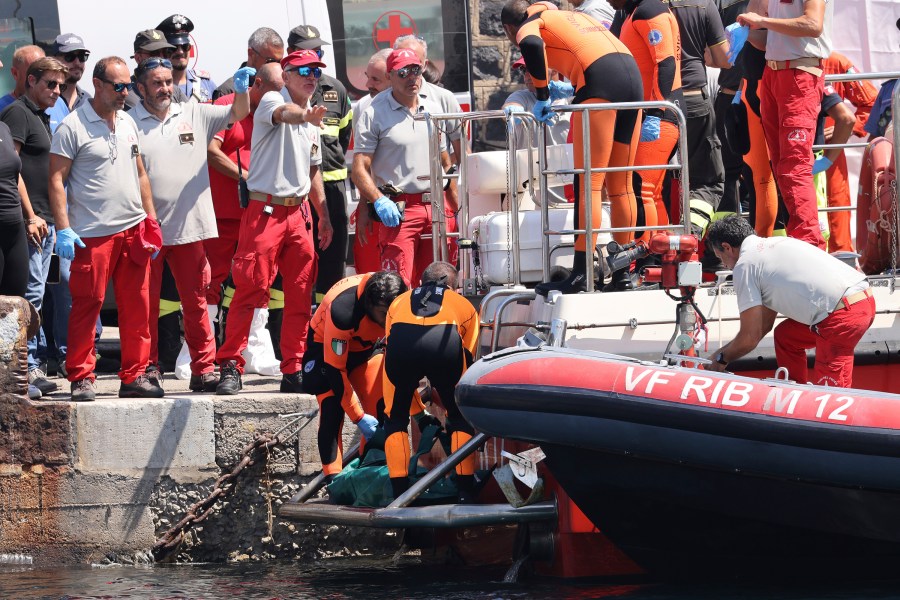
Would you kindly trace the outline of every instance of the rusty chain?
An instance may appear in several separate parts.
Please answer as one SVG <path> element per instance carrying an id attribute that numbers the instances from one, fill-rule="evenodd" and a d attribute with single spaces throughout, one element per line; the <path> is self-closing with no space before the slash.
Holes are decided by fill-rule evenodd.
<path id="1" fill-rule="evenodd" d="M 267 461 L 272 449 L 285 444 L 302 430 L 319 411 L 315 409 L 306 413 L 298 413 L 287 416 L 298 417 L 280 429 L 276 434 L 258 433 L 254 435 L 254 440 L 245 447 L 241 454 L 241 458 L 234 468 L 217 479 L 210 494 L 205 498 L 193 504 L 179 522 L 164 533 L 155 543 L 151 549 L 152 555 L 157 562 L 164 561 L 177 551 L 184 538 L 184 534 L 195 525 L 201 523 L 208 518 L 213 511 L 217 502 L 233 492 L 238 477 L 246 468 L 255 464 L 260 456 Z M 298 429 L 285 435 L 281 435 L 287 428 L 302 420 L 306 421 Z"/>

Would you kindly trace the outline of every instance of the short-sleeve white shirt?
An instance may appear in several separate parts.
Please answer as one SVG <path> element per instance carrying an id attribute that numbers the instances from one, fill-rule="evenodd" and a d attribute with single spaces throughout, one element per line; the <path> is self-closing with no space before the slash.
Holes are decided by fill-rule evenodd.
<path id="1" fill-rule="evenodd" d="M 310 167 L 321 164 L 320 128 L 308 123 L 299 124 L 273 123 L 273 116 L 276 109 L 292 101 L 288 91 L 285 87 L 280 92 L 270 91 L 263 96 L 254 114 L 254 126 L 251 142 L 251 166 L 248 179 L 248 186 L 251 191 L 282 197 L 306 196 L 311 189 Z"/>
<path id="2" fill-rule="evenodd" d="M 172 103 L 164 122 L 148 111 L 141 102 L 131 112 L 139 131 L 143 161 L 151 183 L 154 204 L 166 246 L 179 245 L 217 237 L 216 220 L 211 196 L 207 158 L 207 147 L 214 134 L 228 125 L 231 107 L 192 103 Z"/>
<path id="3" fill-rule="evenodd" d="M 123 111 L 117 111 L 115 117 L 115 132 L 111 132 L 105 120 L 96 113 L 90 102 L 85 102 L 61 122 L 52 138 L 51 153 L 73 160 L 67 182 L 68 203 L 67 210 L 71 228 L 81 237 L 103 237 L 124 231 L 140 223 L 146 216 L 141 199 L 137 165 L 137 159 L 140 154 L 139 136 L 134 120 Z"/>

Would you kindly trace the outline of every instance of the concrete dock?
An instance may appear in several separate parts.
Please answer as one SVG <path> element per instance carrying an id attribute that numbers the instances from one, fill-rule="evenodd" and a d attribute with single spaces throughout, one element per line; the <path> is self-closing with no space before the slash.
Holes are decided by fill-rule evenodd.
<path id="1" fill-rule="evenodd" d="M 20 390 L 3 389 L 0 398 L 0 553 L 19 553 L 33 556 L 35 565 L 111 562 L 137 562 L 149 560 L 149 550 L 161 534 L 180 520 L 191 505 L 209 495 L 218 477 L 232 469 L 257 433 L 275 434 L 289 422 L 280 416 L 318 408 L 314 396 L 278 393 L 280 378 L 246 375 L 242 394 L 228 397 L 189 392 L 187 381 L 165 378 L 166 398 L 142 400 L 117 398 L 119 380 L 113 373 L 98 376 L 98 394 L 95 402 L 70 403 L 68 382 L 56 378 L 61 390 L 35 402 L 22 398 Z M 277 519 L 277 509 L 315 475 L 320 467 L 316 445 L 316 418 L 285 444 L 253 462 L 239 478 L 233 494 L 218 503 L 214 512 L 187 535 L 174 559 L 181 561 L 254 560 L 268 558 L 306 558 L 371 551 L 390 551 L 398 545 L 396 533 L 297 525 Z M 353 444 L 356 427 L 345 427 L 344 448 Z M 107 330 L 105 339 L 116 333 Z"/>

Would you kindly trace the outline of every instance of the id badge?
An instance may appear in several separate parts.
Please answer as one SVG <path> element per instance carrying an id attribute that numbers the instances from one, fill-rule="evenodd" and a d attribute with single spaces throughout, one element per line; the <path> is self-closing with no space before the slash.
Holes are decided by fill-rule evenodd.
<path id="1" fill-rule="evenodd" d="M 194 134 L 190 132 L 186 133 L 179 134 L 179 140 L 180 144 L 194 144 Z"/>
<path id="2" fill-rule="evenodd" d="M 133 144 L 131 147 L 131 156 L 132 158 L 136 158 L 139 154 L 139 148 L 137 144 Z"/>

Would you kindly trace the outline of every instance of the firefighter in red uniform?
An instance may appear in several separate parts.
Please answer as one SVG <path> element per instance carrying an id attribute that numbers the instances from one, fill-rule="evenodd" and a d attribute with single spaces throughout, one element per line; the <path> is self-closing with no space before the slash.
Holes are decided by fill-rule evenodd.
<path id="1" fill-rule="evenodd" d="M 471 303 L 455 291 L 457 280 L 457 270 L 447 262 L 436 262 L 427 267 L 423 273 L 421 286 L 401 295 L 390 305 L 385 324 L 386 340 L 384 390 L 387 438 L 385 448 L 391 483 L 395 498 L 408 489 L 408 471 L 410 452 L 407 430 L 410 407 L 420 380 L 425 376 L 437 391 L 447 412 L 447 429 L 451 436 L 451 447 L 454 452 L 471 439 L 474 431 L 458 410 L 454 397 L 455 386 L 468 366 L 472 364 L 478 343 L 479 321 L 477 312 Z M 473 454 L 456 466 L 459 501 L 464 504 L 473 500 L 475 461 Z"/>
<path id="2" fill-rule="evenodd" d="M 528 71 L 533 79 L 538 100 L 532 112 L 543 123 L 554 117 L 550 108 L 551 90 L 548 81 L 549 67 L 566 76 L 574 87 L 574 104 L 637 102 L 644 98 L 641 74 L 630 51 L 602 25 L 584 14 L 560 11 L 550 2 L 538 2 L 532 5 L 526 0 L 508 0 L 501 13 L 501 21 L 508 38 L 520 48 Z M 589 113 L 592 168 L 633 166 L 638 143 L 637 110 L 618 111 L 606 110 Z M 632 172 L 591 173 L 592 212 L 590 216 L 594 232 L 601 227 L 601 193 L 605 181 L 611 205 L 611 225 L 617 228 L 630 228 L 636 225 L 636 200 L 632 185 Z M 594 249 L 596 238 L 588 242 L 583 234 L 576 237 L 574 266 L 570 277 L 560 282 L 540 284 L 535 290 L 544 295 L 553 289 L 568 293 L 583 291 L 586 285 L 586 251 Z M 572 117 L 576 169 L 583 168 L 582 112 L 575 112 Z M 578 228 L 585 229 L 582 203 L 583 186 L 580 175 L 575 175 L 575 211 Z M 626 269 L 613 274 L 617 289 L 631 288 Z M 621 245 L 630 242 L 634 234 L 626 231 L 612 234 Z M 571 85 L 564 89 L 552 86 L 565 96 L 572 91 Z"/>

